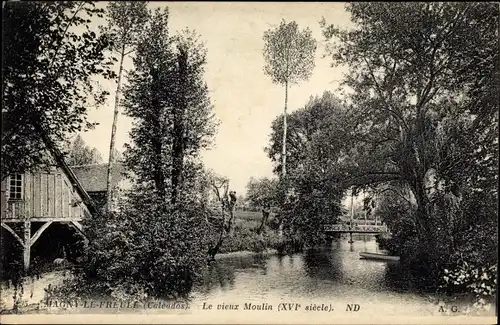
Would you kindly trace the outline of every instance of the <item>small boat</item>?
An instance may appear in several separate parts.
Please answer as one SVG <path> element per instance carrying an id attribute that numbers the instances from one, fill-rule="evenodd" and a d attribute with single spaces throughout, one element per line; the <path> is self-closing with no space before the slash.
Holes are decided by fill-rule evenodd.
<path id="1" fill-rule="evenodd" d="M 393 256 L 384 254 L 368 252 L 361 252 L 359 253 L 361 257 L 362 258 L 375 260 L 394 261 L 399 261 L 401 257 L 397 256 Z"/>

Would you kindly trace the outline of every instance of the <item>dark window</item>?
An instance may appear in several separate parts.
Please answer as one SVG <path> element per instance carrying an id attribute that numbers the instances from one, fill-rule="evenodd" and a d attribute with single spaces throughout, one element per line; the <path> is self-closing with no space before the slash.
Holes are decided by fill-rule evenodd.
<path id="1" fill-rule="evenodd" d="M 21 174 L 11 174 L 9 178 L 9 198 L 11 199 L 20 200 L 18 199 L 23 199 L 23 175 Z"/>

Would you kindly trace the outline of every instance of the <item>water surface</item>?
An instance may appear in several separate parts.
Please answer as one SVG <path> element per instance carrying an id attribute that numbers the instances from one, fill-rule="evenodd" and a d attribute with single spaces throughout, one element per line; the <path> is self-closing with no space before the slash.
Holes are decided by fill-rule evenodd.
<path id="1" fill-rule="evenodd" d="M 256 304 L 270 303 L 274 306 L 282 302 L 297 302 L 303 305 L 312 304 L 331 304 L 335 310 L 345 312 L 348 304 L 358 304 L 360 308 L 359 313 L 382 313 L 386 315 L 413 315 L 417 316 L 438 315 L 443 313 L 439 306 L 455 305 L 464 312 L 468 302 L 464 299 L 448 298 L 444 300 L 436 293 L 424 293 L 419 289 L 415 278 L 397 262 L 388 262 L 360 259 L 359 253 L 364 251 L 373 252 L 381 252 L 373 236 L 361 236 L 351 244 L 344 238 L 332 243 L 331 247 L 309 250 L 303 253 L 287 256 L 267 255 L 258 255 L 221 258 L 211 265 L 202 282 L 193 291 L 193 304 L 199 306 L 206 302 L 214 305 L 233 303 L 243 304 L 249 302 Z"/>
<path id="2" fill-rule="evenodd" d="M 357 306 L 356 315 L 373 316 L 423 316 L 462 315 L 471 310 L 469 301 L 460 297 L 444 297 L 436 293 L 423 293 L 419 288 L 419 284 L 399 262 L 388 262 L 360 259 L 359 253 L 364 251 L 373 252 L 381 252 L 373 236 L 356 236 L 354 243 L 350 244 L 347 238 L 334 241 L 331 246 L 286 256 L 279 256 L 275 254 L 241 254 L 222 256 L 209 266 L 203 277 L 191 293 L 190 310 L 174 310 L 157 307 L 154 303 L 148 308 L 89 308 L 80 306 L 63 310 L 56 308 L 50 312 L 87 313 L 115 313 L 158 314 L 171 313 L 192 314 L 194 310 L 203 311 L 203 307 L 211 304 L 213 309 L 224 308 L 234 316 L 239 312 L 244 311 L 245 304 L 251 304 L 265 310 L 265 315 L 278 312 L 279 303 L 299 304 L 301 312 L 306 312 L 306 307 L 321 307 L 322 311 L 313 311 L 333 315 L 346 316 L 348 305 Z M 52 272 L 34 282 L 26 283 L 24 296 L 31 295 L 28 300 L 34 303 L 42 301 L 44 297 L 44 290 L 49 284 L 56 285 L 69 275 L 62 272 Z M 12 292 L 8 290 L 2 293 L 3 308 L 10 309 Z M 480 315 L 496 315 L 492 308 Z M 450 310 L 454 305 L 457 311 Z"/>

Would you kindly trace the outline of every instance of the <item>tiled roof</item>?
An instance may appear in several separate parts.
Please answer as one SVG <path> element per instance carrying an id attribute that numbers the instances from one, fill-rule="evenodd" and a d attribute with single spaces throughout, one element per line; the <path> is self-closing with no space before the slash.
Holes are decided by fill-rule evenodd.
<path id="1" fill-rule="evenodd" d="M 95 165 L 90 165 L 72 166 L 70 167 L 83 186 L 84 189 L 88 192 L 101 192 L 106 191 L 107 187 L 106 185 L 107 177 L 107 168 L 108 164 L 93 164 Z M 125 169 L 123 165 L 119 163 L 114 163 L 112 170 L 112 186 L 114 187 L 119 184 L 122 188 L 124 184 L 127 188 L 130 184 L 124 175 Z"/>
<path id="2" fill-rule="evenodd" d="M 39 125 L 35 125 L 35 128 L 39 131 L 44 142 L 47 148 L 52 154 L 56 161 L 63 170 L 72 183 L 74 184 L 75 188 L 80 195 L 86 205 L 92 213 L 98 213 L 94 204 L 92 200 L 87 192 L 83 187 L 80 181 L 71 168 L 67 165 L 61 152 L 47 134 L 47 133 L 43 127 Z"/>

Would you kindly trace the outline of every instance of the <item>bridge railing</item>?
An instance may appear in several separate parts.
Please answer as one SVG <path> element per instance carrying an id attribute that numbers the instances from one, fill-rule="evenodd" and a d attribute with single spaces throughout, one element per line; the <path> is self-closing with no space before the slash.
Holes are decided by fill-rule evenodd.
<path id="1" fill-rule="evenodd" d="M 325 231 L 334 232 L 388 232 L 388 230 L 387 225 L 358 225 L 338 224 L 331 224 L 333 225 L 329 225 L 325 226 Z"/>

